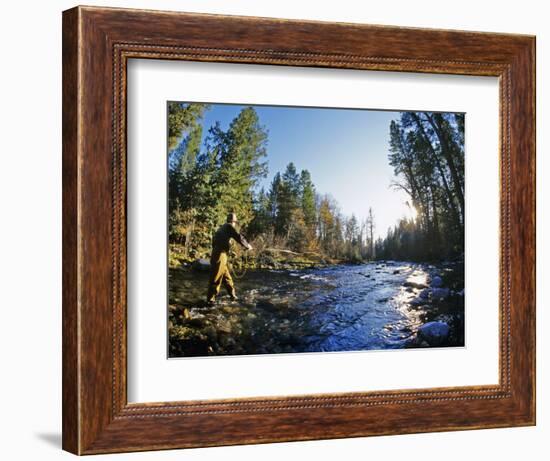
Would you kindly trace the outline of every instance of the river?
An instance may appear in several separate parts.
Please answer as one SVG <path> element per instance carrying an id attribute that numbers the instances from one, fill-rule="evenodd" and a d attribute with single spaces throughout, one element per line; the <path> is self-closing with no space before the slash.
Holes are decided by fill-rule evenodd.
<path id="1" fill-rule="evenodd" d="M 270 271 L 266 270 L 249 271 L 240 279 L 235 281 L 239 300 L 232 303 L 222 290 L 217 306 L 207 307 L 204 303 L 208 274 L 182 270 L 171 270 L 169 285 L 169 336 L 171 357 L 276 353 L 355 351 L 417 347 L 416 335 L 418 328 L 427 322 L 435 320 L 445 321 L 452 328 L 446 346 L 462 346 L 464 339 L 464 299 L 451 289 L 447 299 L 436 302 L 419 303 L 419 296 L 435 274 L 441 275 L 447 285 L 458 290 L 456 269 L 452 268 L 405 262 L 390 261 L 369 263 L 358 265 L 340 265 L 315 269 Z"/>

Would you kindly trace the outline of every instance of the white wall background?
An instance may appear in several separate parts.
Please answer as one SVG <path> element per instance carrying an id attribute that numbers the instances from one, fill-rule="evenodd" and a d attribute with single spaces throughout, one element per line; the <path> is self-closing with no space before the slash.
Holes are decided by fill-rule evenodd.
<path id="1" fill-rule="evenodd" d="M 0 17 L 0 41 L 2 49 L 2 64 L 0 78 L 0 227 L 0 347 L 2 363 L 0 385 L 2 408 L 0 412 L 0 452 L 3 459 L 69 459 L 72 455 L 61 451 L 61 99 L 61 11 L 77 4 L 70 1 L 29 2 L 20 0 L 4 3 Z M 535 427 L 307 442 L 117 455 L 117 459 L 153 460 L 213 460 L 344 459 L 402 459 L 411 457 L 426 460 L 463 460 L 484 455 L 502 461 L 528 458 L 543 459 L 548 450 L 550 431 L 550 373 L 548 364 L 550 340 L 544 336 L 549 317 L 544 312 L 546 294 L 544 284 L 550 252 L 542 236 L 550 231 L 550 221 L 543 213 L 544 205 L 550 198 L 550 180 L 543 184 L 543 176 L 550 173 L 542 153 L 549 148 L 550 138 L 542 128 L 550 125 L 549 94 L 544 84 L 550 77 L 550 15 L 545 9 L 545 2 L 534 0 L 485 2 L 466 0 L 457 2 L 394 0 L 375 2 L 351 0 L 328 1 L 256 0 L 171 0 L 90 1 L 86 4 L 188 11 L 455 29 L 537 34 L 538 220 L 538 423 Z"/>

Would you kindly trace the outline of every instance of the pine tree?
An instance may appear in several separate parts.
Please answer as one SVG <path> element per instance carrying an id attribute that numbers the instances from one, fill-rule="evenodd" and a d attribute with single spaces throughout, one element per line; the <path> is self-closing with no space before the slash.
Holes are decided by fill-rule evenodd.
<path id="1" fill-rule="evenodd" d="M 204 113 L 210 106 L 206 104 L 194 103 L 168 102 L 168 150 L 170 154 L 182 141 L 184 137 L 188 134 L 190 129 L 196 127 L 198 122 L 202 117 Z"/>
<path id="2" fill-rule="evenodd" d="M 216 210 L 218 224 L 223 222 L 228 212 L 236 213 L 242 226 L 246 227 L 253 219 L 253 191 L 261 178 L 267 175 L 267 165 L 263 160 L 266 155 L 267 132 L 264 127 L 260 125 L 258 115 L 251 106 L 242 110 L 232 122 L 227 132 L 222 132 L 218 125 L 211 133 L 210 143 L 214 145 L 217 152 L 217 160 L 218 166 L 213 179 L 213 186 L 217 195 Z"/>
<path id="3" fill-rule="evenodd" d="M 345 226 L 345 235 L 346 255 L 348 260 L 355 261 L 360 259 L 359 250 L 359 229 L 358 222 L 356 217 L 353 213 L 350 218 L 346 221 Z"/>
<path id="4" fill-rule="evenodd" d="M 270 206 L 270 198 L 263 187 L 262 187 L 254 199 L 254 217 L 247 230 L 248 236 L 252 237 L 271 234 L 273 229 L 273 221 Z"/>
<path id="5" fill-rule="evenodd" d="M 300 176 L 301 207 L 303 212 L 305 223 L 308 228 L 313 228 L 315 225 L 317 220 L 316 211 L 316 199 L 315 188 L 312 181 L 311 176 L 308 170 L 302 170 Z"/>
<path id="6" fill-rule="evenodd" d="M 168 126 L 169 134 L 168 157 L 168 164 L 169 234 L 171 239 L 176 242 L 184 244 L 187 249 L 190 244 L 190 238 L 194 225 L 194 214 L 191 209 L 186 192 L 186 185 L 189 181 L 188 177 L 193 169 L 200 150 L 202 138 L 202 127 L 201 123 L 204 112 L 210 107 L 205 104 L 188 104 L 171 101 L 168 105 Z"/>
<path id="7" fill-rule="evenodd" d="M 295 212 L 300 207 L 300 178 L 292 161 L 287 166 L 284 173 L 282 174 L 277 197 L 277 205 L 276 230 L 279 235 L 288 238 L 292 229 L 292 218 Z"/>
<path id="8" fill-rule="evenodd" d="M 279 198 L 281 192 L 282 184 L 281 174 L 277 172 L 272 180 L 268 195 L 268 212 L 270 216 L 272 225 L 275 233 L 280 234 L 282 230 L 278 227 L 279 223 L 277 220 L 280 199 Z"/>

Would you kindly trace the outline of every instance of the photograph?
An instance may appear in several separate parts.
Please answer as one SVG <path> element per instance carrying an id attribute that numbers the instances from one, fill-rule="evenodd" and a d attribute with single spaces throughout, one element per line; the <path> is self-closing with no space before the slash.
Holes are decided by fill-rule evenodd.
<path id="1" fill-rule="evenodd" d="M 464 220 L 464 167 L 465 113 L 423 112 L 168 101 L 167 108 L 168 218 L 168 358 L 294 353 L 315 353 L 441 347 L 464 347 Z"/>

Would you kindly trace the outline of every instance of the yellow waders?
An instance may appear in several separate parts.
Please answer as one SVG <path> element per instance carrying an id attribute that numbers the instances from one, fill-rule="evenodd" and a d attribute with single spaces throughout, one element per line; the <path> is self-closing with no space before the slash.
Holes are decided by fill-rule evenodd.
<path id="1" fill-rule="evenodd" d="M 228 260 L 228 256 L 226 252 L 213 252 L 210 260 L 211 264 L 210 275 L 207 298 L 209 302 L 214 300 L 217 294 L 219 293 L 222 282 L 223 283 L 228 293 L 233 297 L 235 296 L 235 291 L 234 284 L 227 265 Z"/>

